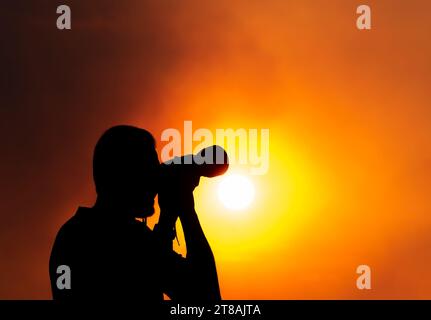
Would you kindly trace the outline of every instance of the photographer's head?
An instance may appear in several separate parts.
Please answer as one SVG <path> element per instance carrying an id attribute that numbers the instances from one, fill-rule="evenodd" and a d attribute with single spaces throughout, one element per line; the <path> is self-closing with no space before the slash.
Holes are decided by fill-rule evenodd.
<path id="1" fill-rule="evenodd" d="M 94 151 L 93 164 L 93 175 L 98 197 L 96 205 L 106 208 L 115 213 L 137 217 L 146 217 L 154 214 L 154 201 L 157 191 L 157 186 L 159 171 L 159 162 L 155 146 L 155 138 L 146 130 L 131 126 L 122 125 L 110 128 L 103 134 L 97 143 Z"/>

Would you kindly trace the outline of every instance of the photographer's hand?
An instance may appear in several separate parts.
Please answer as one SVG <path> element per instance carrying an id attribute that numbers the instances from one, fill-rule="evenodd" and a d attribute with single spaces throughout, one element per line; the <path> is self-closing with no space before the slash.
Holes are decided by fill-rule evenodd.
<path id="1" fill-rule="evenodd" d="M 162 212 L 159 222 L 170 224 L 177 219 L 181 211 L 185 210 L 188 211 L 194 208 L 193 190 L 199 185 L 200 176 L 188 176 L 186 171 L 175 179 L 164 181 L 164 184 L 160 186 L 159 190 L 158 199 L 159 205 Z"/>

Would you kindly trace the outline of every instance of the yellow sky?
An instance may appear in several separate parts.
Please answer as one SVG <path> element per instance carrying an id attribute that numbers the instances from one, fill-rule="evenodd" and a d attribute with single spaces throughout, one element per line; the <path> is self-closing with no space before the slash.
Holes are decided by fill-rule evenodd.
<path id="1" fill-rule="evenodd" d="M 270 170 L 265 176 L 250 176 L 257 188 L 256 200 L 252 207 L 238 214 L 226 212 L 216 196 L 217 179 L 203 180 L 196 193 L 198 211 L 217 258 L 223 297 L 231 298 L 431 298 L 431 277 L 425 275 L 431 261 L 427 231 L 431 225 L 429 191 L 426 182 L 430 177 L 430 128 L 429 89 L 431 48 L 429 42 L 431 5 L 424 1 L 371 1 L 373 30 L 361 32 L 355 28 L 356 1 L 297 1 L 245 2 L 239 1 L 229 6 L 227 19 L 220 22 L 211 34 L 216 38 L 213 50 L 205 51 L 205 64 L 192 54 L 166 81 L 166 114 L 169 124 L 182 130 L 182 120 L 193 120 L 194 128 L 270 128 Z M 373 289 L 364 293 L 356 289 L 356 267 L 361 264 L 369 264 L 373 273 Z M 208 44 L 198 29 L 183 35 L 193 49 Z M 172 100 L 178 107 L 168 109 Z"/>

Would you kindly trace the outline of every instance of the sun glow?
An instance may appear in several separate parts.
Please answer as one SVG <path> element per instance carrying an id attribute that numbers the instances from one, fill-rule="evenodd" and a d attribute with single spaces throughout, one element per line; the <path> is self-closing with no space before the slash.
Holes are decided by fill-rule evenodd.
<path id="1" fill-rule="evenodd" d="M 254 199 L 255 195 L 255 189 L 253 184 L 250 179 L 245 176 L 237 174 L 233 174 L 225 177 L 220 183 L 218 187 L 218 195 L 219 199 L 227 209 L 234 210 L 241 210 L 246 208 L 250 206 Z"/>

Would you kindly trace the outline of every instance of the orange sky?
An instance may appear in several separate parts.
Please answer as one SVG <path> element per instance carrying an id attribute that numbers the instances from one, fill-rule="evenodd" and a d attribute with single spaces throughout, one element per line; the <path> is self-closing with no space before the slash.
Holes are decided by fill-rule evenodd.
<path id="1" fill-rule="evenodd" d="M 427 1 L 354 1 L 350 0 L 192 1 L 158 1 L 119 3 L 108 1 L 106 7 L 77 5 L 74 15 L 75 23 L 68 39 L 54 31 L 45 36 L 41 32 L 49 27 L 45 10 L 26 24 L 37 28 L 34 56 L 45 57 L 40 68 L 28 53 L 19 53 L 20 71 L 35 84 L 33 103 L 39 107 L 38 118 L 45 128 L 32 127 L 30 106 L 10 93 L 8 104 L 20 103 L 20 108 L 6 111 L 16 124 L 21 123 L 32 140 L 15 135 L 16 143 L 8 142 L 2 171 L 12 172 L 1 212 L 14 212 L 15 218 L 2 217 L 1 247 L 0 298 L 50 298 L 47 265 L 50 246 L 59 227 L 79 205 L 90 205 L 94 199 L 91 180 L 91 151 L 99 134 L 114 123 L 128 123 L 148 128 L 159 140 L 162 130 L 172 127 L 182 130 L 183 120 L 192 120 L 194 128 L 270 128 L 270 170 L 266 175 L 249 177 L 256 183 L 257 195 L 253 206 L 237 215 L 226 212 L 214 194 L 219 179 L 203 179 L 196 193 L 197 210 L 216 257 L 222 293 L 225 299 L 270 299 L 431 298 L 431 277 L 427 272 L 431 266 L 431 208 L 429 181 L 431 177 L 431 112 L 429 107 L 431 71 L 431 4 Z M 358 31 L 355 25 L 356 7 L 364 2 L 372 7 L 372 31 Z M 372 271 L 372 291 L 356 290 L 356 266 L 368 264 Z M 22 198 L 36 209 L 38 227 L 27 235 L 26 221 L 17 217 L 29 209 L 17 201 Z M 53 198 L 36 194 L 39 188 L 28 183 L 41 171 L 48 172 L 43 183 L 44 191 L 57 190 Z M 17 145 L 39 155 L 31 168 L 16 161 L 23 158 Z M 44 144 L 57 150 L 45 158 Z M 58 85 L 54 95 L 40 93 Z M 17 50 L 23 50 L 25 40 L 14 45 Z M 19 242 L 13 251 L 7 244 L 15 241 Z"/>

